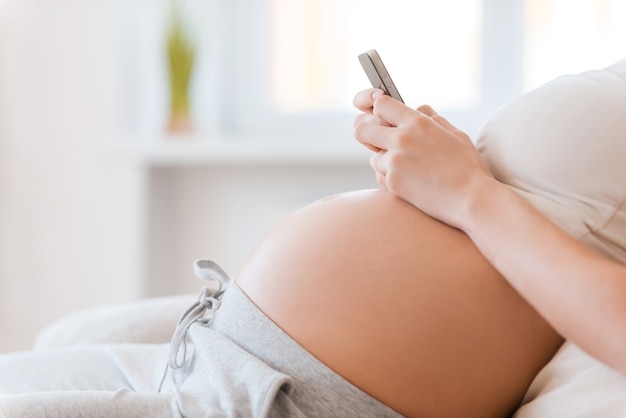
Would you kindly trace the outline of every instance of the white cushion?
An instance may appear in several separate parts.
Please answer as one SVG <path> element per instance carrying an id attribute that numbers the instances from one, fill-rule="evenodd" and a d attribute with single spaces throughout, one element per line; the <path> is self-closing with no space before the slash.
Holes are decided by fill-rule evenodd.
<path id="1" fill-rule="evenodd" d="M 78 311 L 61 318 L 49 325 L 37 335 L 33 349 L 40 350 L 95 344 L 137 343 L 152 344 L 168 343 L 183 312 L 197 300 L 197 296 L 189 294 L 147 299 L 119 305 L 104 305 Z"/>
<path id="2" fill-rule="evenodd" d="M 536 377 L 528 390 L 522 407 L 515 413 L 514 418 L 564 417 L 571 418 L 626 418 L 626 380 L 624 376 L 592 358 L 575 345 L 567 342 L 559 351 L 551 362 Z"/>

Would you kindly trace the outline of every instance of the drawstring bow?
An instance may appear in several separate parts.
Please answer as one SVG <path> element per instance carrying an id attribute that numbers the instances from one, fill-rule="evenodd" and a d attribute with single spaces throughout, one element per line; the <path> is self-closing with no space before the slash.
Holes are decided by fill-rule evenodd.
<path id="1" fill-rule="evenodd" d="M 157 392 L 160 392 L 167 374 L 168 367 L 174 370 L 182 368 L 186 362 L 187 352 L 187 335 L 189 329 L 194 323 L 207 328 L 212 322 L 214 317 L 214 313 L 220 309 L 222 303 L 221 298 L 228 285 L 229 280 L 228 276 L 221 267 L 211 260 L 202 259 L 194 261 L 194 273 L 199 279 L 207 281 L 212 284 L 203 287 L 197 301 L 185 311 L 179 320 L 171 341 L 169 358 Z M 179 361 L 179 355 L 182 347 L 182 356 Z"/>

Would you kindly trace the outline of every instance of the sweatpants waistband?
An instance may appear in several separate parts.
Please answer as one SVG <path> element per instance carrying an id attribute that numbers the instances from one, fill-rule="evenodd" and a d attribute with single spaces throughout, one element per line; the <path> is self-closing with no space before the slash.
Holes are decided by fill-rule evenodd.
<path id="1" fill-rule="evenodd" d="M 222 299 L 222 305 L 213 320 L 212 328 L 232 341 L 276 370 L 291 376 L 294 382 L 294 390 L 291 397 L 301 410 L 308 415 L 321 416 L 400 417 L 398 413 L 362 391 L 329 368 L 301 346 L 281 329 L 259 309 L 235 283 L 231 282 Z"/>

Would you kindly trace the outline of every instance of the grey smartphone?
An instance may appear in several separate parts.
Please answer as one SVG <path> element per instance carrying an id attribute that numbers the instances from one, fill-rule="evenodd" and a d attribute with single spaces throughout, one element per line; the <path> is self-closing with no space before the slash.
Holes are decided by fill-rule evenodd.
<path id="1" fill-rule="evenodd" d="M 363 68 L 373 87 L 381 89 L 388 95 L 404 103 L 404 102 L 383 63 L 379 55 L 375 49 L 371 49 L 361 54 L 358 57 Z"/>

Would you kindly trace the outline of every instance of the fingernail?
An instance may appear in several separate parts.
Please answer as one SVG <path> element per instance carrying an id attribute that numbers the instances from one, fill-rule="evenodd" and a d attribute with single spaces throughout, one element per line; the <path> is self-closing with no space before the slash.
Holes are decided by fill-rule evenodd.
<path id="1" fill-rule="evenodd" d="M 384 92 L 381 90 L 375 90 L 372 94 L 372 100 L 375 100 L 384 95 Z"/>

